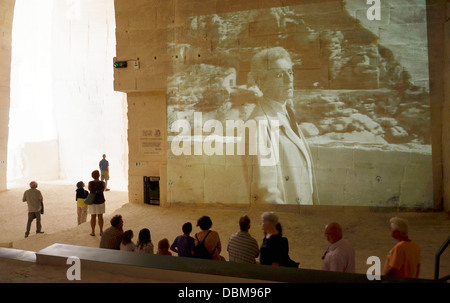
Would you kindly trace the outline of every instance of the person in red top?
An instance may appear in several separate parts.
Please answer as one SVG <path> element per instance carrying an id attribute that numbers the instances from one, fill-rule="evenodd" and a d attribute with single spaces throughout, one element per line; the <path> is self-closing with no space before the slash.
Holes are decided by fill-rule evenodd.
<path id="1" fill-rule="evenodd" d="M 408 234 L 408 225 L 406 220 L 396 217 L 390 219 L 391 236 L 397 241 L 397 244 L 392 248 L 387 257 L 383 272 L 383 275 L 406 278 L 418 278 L 420 267 L 420 249 L 417 244 L 409 239 Z"/>

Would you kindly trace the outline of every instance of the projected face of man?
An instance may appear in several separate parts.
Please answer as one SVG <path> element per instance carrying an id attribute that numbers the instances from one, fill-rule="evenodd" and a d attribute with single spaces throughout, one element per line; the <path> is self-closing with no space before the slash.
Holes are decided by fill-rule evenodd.
<path id="1" fill-rule="evenodd" d="M 293 98 L 293 75 L 292 64 L 289 59 L 282 58 L 275 61 L 269 63 L 268 70 L 263 74 L 261 78 L 258 82 L 258 86 L 263 93 L 264 97 L 275 101 L 283 103 L 287 100 Z"/>

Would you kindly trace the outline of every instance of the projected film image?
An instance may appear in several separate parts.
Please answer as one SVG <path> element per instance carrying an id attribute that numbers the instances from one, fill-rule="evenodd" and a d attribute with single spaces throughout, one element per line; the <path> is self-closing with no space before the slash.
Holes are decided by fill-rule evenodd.
<path id="1" fill-rule="evenodd" d="M 167 98 L 168 158 L 168 202 L 188 201 L 194 203 L 247 204 L 346 205 L 433 208 L 426 8 L 424 0 L 403 0 L 381 7 L 374 7 L 362 1 L 318 3 L 210 15 L 192 16 L 185 20 L 189 30 L 175 35 L 168 46 L 173 60 L 172 73 L 168 78 Z"/>

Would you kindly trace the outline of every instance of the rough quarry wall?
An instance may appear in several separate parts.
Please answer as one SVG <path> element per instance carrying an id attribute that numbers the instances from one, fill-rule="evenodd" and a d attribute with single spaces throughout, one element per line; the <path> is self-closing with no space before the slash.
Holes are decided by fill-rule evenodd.
<path id="1" fill-rule="evenodd" d="M 14 39 L 16 47 L 13 58 L 14 82 L 10 116 L 10 140 L 8 160 L 8 173 L 9 181 L 25 182 L 63 179 L 73 182 L 91 180 L 91 172 L 97 168 L 104 152 L 109 160 L 111 179 L 109 185 L 114 189 L 126 189 L 127 179 L 128 150 L 126 134 L 126 95 L 113 90 L 113 58 L 115 54 L 115 17 L 113 0 L 89 1 L 66 1 L 49 0 L 39 3 L 17 0 L 16 7 L 17 34 Z M 34 23 L 33 28 L 28 28 L 32 18 Z"/>
<path id="2" fill-rule="evenodd" d="M 53 32 L 53 95 L 60 150 L 60 178 L 65 179 L 78 179 L 86 181 L 91 180 L 91 171 L 99 168 L 98 163 L 102 158 L 102 154 L 106 154 L 110 165 L 110 180 L 108 185 L 113 189 L 126 190 L 128 157 L 126 106 L 126 94 L 114 91 L 113 84 L 113 58 L 115 54 L 115 24 L 114 1 L 110 0 L 93 1 L 83 0 L 81 1 L 54 1 L 54 8 L 53 19 L 55 24 Z"/>
<path id="3" fill-rule="evenodd" d="M 14 11 L 14 5 L 15 1 L 1 0 L 0 3 L 0 9 L 3 13 L 0 17 L 0 29 L 1 33 L 0 42 L 0 52 L 2 59 L 2 71 L 0 75 L 0 190 L 6 190 L 7 176 L 7 154 L 8 132 L 9 113 L 10 105 L 10 76 L 12 28 L 12 23 Z"/>
<path id="4" fill-rule="evenodd" d="M 132 202 L 143 202 L 143 176 L 160 176 L 161 203 L 170 203 L 255 205 L 269 203 L 398 207 L 428 209 L 440 206 L 442 194 L 442 163 L 439 155 L 433 159 L 435 149 L 441 150 L 441 118 L 432 115 L 441 115 L 442 93 L 431 91 L 428 56 L 428 37 L 427 12 L 442 9 L 442 4 L 417 0 L 386 2 L 375 8 L 361 1 L 284 1 L 282 7 L 270 1 L 128 1 L 115 0 L 116 16 L 117 61 L 128 61 L 128 68 L 115 68 L 114 90 L 128 92 L 129 196 Z M 274 168 L 271 173 L 261 173 L 258 161 L 225 150 L 228 141 L 236 148 L 241 138 L 238 133 L 225 131 L 227 121 L 250 121 L 253 114 L 272 91 L 254 86 L 257 82 L 252 76 L 252 60 L 259 51 L 275 47 L 286 50 L 292 63 L 293 94 L 290 100 L 307 152 L 312 199 L 296 198 L 288 193 L 289 184 L 295 178 L 284 171 L 294 172 L 299 163 L 287 164 L 290 153 L 286 151 L 280 159 L 281 167 Z M 284 191 L 284 199 L 265 198 L 278 191 Z M 440 23 L 442 19 L 432 17 L 431 22 Z M 258 184 L 261 180 L 269 189 Z"/>

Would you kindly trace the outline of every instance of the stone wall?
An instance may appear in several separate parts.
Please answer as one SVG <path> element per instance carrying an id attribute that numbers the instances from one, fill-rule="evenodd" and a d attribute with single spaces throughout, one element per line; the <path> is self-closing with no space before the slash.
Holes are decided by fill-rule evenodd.
<path id="1" fill-rule="evenodd" d="M 127 1 L 115 0 L 116 18 L 117 60 L 128 61 L 128 67 L 115 69 L 114 89 L 128 93 L 129 147 L 129 195 L 132 202 L 143 202 L 142 176 L 161 176 L 161 203 L 209 203 L 254 204 L 257 193 L 251 192 L 248 185 L 253 182 L 240 158 L 235 156 L 175 156 L 170 148 L 172 141 L 178 134 L 169 130 L 178 117 L 185 117 L 191 122 L 194 111 L 202 113 L 205 120 L 245 119 L 250 111 L 255 94 L 247 81 L 251 59 L 258 50 L 277 45 L 288 50 L 294 63 L 294 106 L 297 112 L 297 118 L 311 147 L 321 205 L 353 205 L 427 208 L 440 207 L 442 194 L 441 118 L 437 112 L 441 106 L 443 93 L 435 90 L 436 74 L 432 58 L 428 75 L 428 44 L 438 43 L 439 37 L 426 22 L 443 23 L 439 10 L 443 3 L 430 1 L 381 1 L 381 20 L 368 21 L 366 13 L 370 6 L 360 1 L 286 1 L 280 4 L 269 1 Z"/>
<path id="2" fill-rule="evenodd" d="M 126 105 L 126 94 L 114 91 L 113 78 L 113 59 L 115 55 L 115 16 L 113 0 L 100 0 L 92 1 L 82 0 L 80 1 L 54 1 L 52 44 L 52 90 L 59 145 L 59 172 L 61 179 L 90 181 L 91 171 L 99 169 L 98 164 L 104 153 L 110 165 L 110 180 L 108 186 L 114 189 L 126 190 L 127 185 L 128 157 Z"/>
<path id="3" fill-rule="evenodd" d="M 443 193 L 444 207 L 446 210 L 450 210 L 450 143 L 450 69 L 450 4 L 447 0 L 447 8 L 442 11 L 446 12 L 445 19 L 445 28 L 443 36 L 443 45 L 445 49 L 444 62 L 441 66 L 444 72 L 442 73 L 444 89 L 442 120 L 442 140 L 443 166 Z"/>
<path id="4" fill-rule="evenodd" d="M 12 22 L 13 20 L 14 8 L 15 0 L 0 0 L 0 10 L 2 13 L 0 16 L 0 31 L 1 35 L 0 40 L 0 54 L 2 59 L 1 68 L 2 71 L 0 75 L 0 190 L 6 190 L 7 160 L 8 126 L 9 120 L 10 98 L 10 81 L 11 59 Z"/>
<path id="5" fill-rule="evenodd" d="M 12 181 L 28 183 L 32 178 L 37 181 L 63 179 L 74 184 L 81 180 L 86 182 L 91 179 L 91 172 L 97 168 L 104 152 L 110 164 L 111 179 L 109 186 L 114 189 L 126 189 L 127 183 L 128 148 L 127 143 L 126 94 L 114 91 L 113 86 L 113 58 L 115 54 L 115 17 L 113 0 L 89 1 L 65 1 L 50 0 L 41 2 L 17 1 L 15 10 L 14 49 L 12 68 L 12 88 L 9 132 L 8 179 Z M 8 105 L 1 108 L 7 110 L 10 103 L 8 98 Z M 1 122 L 9 123 L 7 118 Z M 8 126 L 2 129 L 8 132 Z"/>

